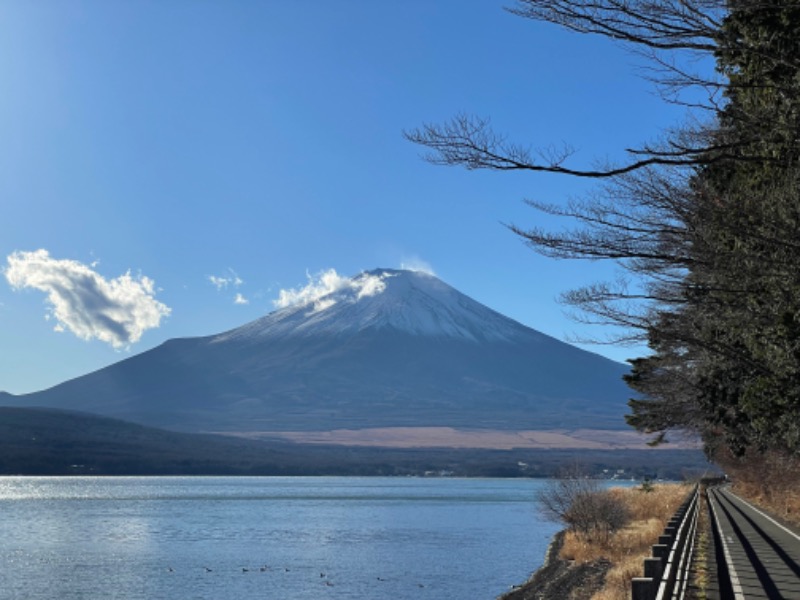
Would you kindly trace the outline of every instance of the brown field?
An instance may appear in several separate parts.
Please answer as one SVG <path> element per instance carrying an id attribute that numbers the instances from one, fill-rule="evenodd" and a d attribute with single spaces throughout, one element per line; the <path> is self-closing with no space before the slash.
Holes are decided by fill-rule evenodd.
<path id="1" fill-rule="evenodd" d="M 585 429 L 536 431 L 532 430 L 514 431 L 476 429 L 466 430 L 447 427 L 398 427 L 394 428 L 342 429 L 327 431 L 259 432 L 239 432 L 240 436 L 258 439 L 281 439 L 304 444 L 316 444 L 397 448 L 458 448 L 508 450 L 516 448 L 545 449 L 573 449 L 596 450 L 647 449 L 647 437 L 632 431 L 616 431 Z M 657 450 L 684 449 L 700 447 L 689 441 L 682 441 L 661 446 Z"/>

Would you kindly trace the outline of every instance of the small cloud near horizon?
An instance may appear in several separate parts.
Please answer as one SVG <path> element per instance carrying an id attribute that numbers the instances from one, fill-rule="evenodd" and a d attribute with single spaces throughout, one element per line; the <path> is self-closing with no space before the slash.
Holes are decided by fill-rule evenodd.
<path id="1" fill-rule="evenodd" d="M 90 266 L 73 260 L 51 258 L 47 250 L 41 249 L 32 252 L 16 251 L 7 257 L 8 266 L 2 271 L 13 290 L 32 288 L 46 293 L 50 305 L 46 318 L 56 320 L 54 330 L 60 332 L 69 331 L 83 340 L 97 339 L 119 348 L 138 342 L 145 330 L 160 327 L 161 319 L 171 314 L 171 309 L 155 299 L 154 281 L 146 276 L 132 276 L 130 271 L 114 279 L 106 279 Z"/>
<path id="2" fill-rule="evenodd" d="M 249 304 L 249 300 L 240 293 L 237 293 L 234 299 L 234 304 L 241 305 L 245 305 Z"/>

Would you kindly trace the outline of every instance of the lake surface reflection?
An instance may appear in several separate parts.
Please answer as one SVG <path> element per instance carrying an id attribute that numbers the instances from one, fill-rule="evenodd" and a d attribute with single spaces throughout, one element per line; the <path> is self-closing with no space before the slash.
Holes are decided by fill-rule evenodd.
<path id="1" fill-rule="evenodd" d="M 557 525 L 541 521 L 532 498 L 543 480 L 314 477 L 305 478 L 245 477 L 0 477 L 0 598 L 53 599 L 183 599 L 236 600 L 253 598 L 298 599 L 382 599 L 491 600 L 514 584 L 521 583 L 540 563 Z"/>

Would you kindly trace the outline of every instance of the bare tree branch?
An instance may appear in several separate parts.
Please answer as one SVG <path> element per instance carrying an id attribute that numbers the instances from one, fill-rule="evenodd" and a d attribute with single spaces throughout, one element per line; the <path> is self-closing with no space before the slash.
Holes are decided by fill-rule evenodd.
<path id="1" fill-rule="evenodd" d="M 579 33 L 595 33 L 623 42 L 663 50 L 692 50 L 712 52 L 716 49 L 716 36 L 725 12 L 726 4 L 723 0 L 672 1 L 668 0 L 599 0 L 595 2 L 576 2 L 568 0 L 517 0 L 515 7 L 508 8 L 509 12 L 526 18 L 554 23 Z"/>

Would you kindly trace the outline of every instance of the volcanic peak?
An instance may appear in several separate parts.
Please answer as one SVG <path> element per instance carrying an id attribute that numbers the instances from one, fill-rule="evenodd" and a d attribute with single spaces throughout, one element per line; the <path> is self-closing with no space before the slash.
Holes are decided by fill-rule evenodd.
<path id="1" fill-rule="evenodd" d="M 297 292 L 280 298 L 294 301 L 258 320 L 214 337 L 211 342 L 243 341 L 267 337 L 274 338 L 343 335 L 353 334 L 367 330 L 392 330 L 415 335 L 454 338 L 470 341 L 513 341 L 525 337 L 542 335 L 494 311 L 462 294 L 433 275 L 418 271 L 386 269 L 374 269 L 347 279 L 331 280 L 329 286 L 316 290 L 316 293 Z"/>

